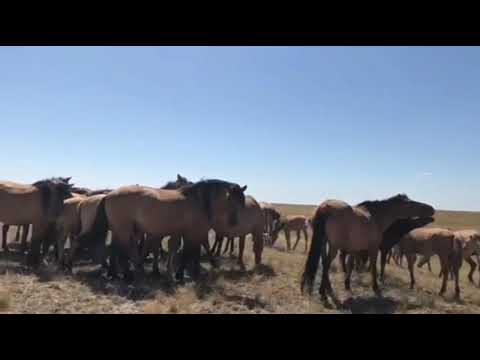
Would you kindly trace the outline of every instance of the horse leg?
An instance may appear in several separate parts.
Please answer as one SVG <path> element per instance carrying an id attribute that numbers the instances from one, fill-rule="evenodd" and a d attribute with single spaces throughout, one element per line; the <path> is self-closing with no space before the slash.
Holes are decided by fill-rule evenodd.
<path id="1" fill-rule="evenodd" d="M 153 249 L 153 259 L 152 270 L 152 274 L 157 275 L 159 274 L 159 264 L 158 266 L 159 258 L 160 249 L 158 246 L 154 246 Z"/>
<path id="2" fill-rule="evenodd" d="M 27 260 L 28 264 L 32 266 L 35 270 L 39 266 L 41 257 L 40 251 L 42 242 L 48 236 L 49 226 L 48 224 L 32 224 L 32 231 L 31 248 L 29 252 Z"/>
<path id="3" fill-rule="evenodd" d="M 200 268 L 201 270 L 200 262 L 201 244 L 202 243 L 198 244 L 195 243 L 192 247 L 191 251 L 192 261 L 192 273 L 191 271 L 192 279 L 193 281 L 197 282 L 200 276 Z"/>
<path id="4" fill-rule="evenodd" d="M 447 286 L 448 279 L 449 273 L 449 263 L 448 256 L 439 256 L 440 258 L 440 262 L 442 270 L 443 279 L 442 281 L 442 285 L 440 290 L 439 295 L 443 295 L 445 293 Z"/>
<path id="5" fill-rule="evenodd" d="M 7 240 L 7 236 L 10 225 L 4 224 L 2 227 L 2 249 L 6 252 L 8 252 Z"/>
<path id="6" fill-rule="evenodd" d="M 229 237 L 229 241 L 230 247 L 229 256 L 232 257 L 234 253 L 235 243 L 235 237 L 231 237 L 230 239 Z"/>
<path id="7" fill-rule="evenodd" d="M 303 233 L 305 238 L 305 248 L 304 253 L 306 254 L 308 251 L 308 234 L 306 229 L 303 229 Z"/>
<path id="8" fill-rule="evenodd" d="M 477 265 L 473 260 L 471 257 L 467 257 L 469 258 L 465 258 L 465 260 L 470 266 L 470 270 L 468 276 L 469 281 L 472 283 L 474 283 L 473 276 L 475 270 L 477 266 Z"/>
<path id="9" fill-rule="evenodd" d="M 331 264 L 333 260 L 337 256 L 338 249 L 330 245 L 328 251 L 328 256 L 323 256 L 322 261 L 322 277 L 319 292 L 323 301 L 327 300 L 326 291 L 332 292 L 332 288 L 329 277 L 329 272 Z"/>
<path id="10" fill-rule="evenodd" d="M 253 234 L 253 243 L 254 241 L 253 247 L 255 259 L 255 265 L 259 265 L 261 263 L 262 257 L 263 247 L 264 247 L 262 235 L 260 231 L 257 231 L 257 232 Z"/>
<path id="11" fill-rule="evenodd" d="M 64 266 L 64 249 L 66 241 L 68 235 L 64 226 L 62 226 L 58 229 L 57 233 L 57 237 L 56 241 L 57 247 L 56 246 L 57 254 L 57 263 L 59 267 L 63 268 Z"/>
<path id="12" fill-rule="evenodd" d="M 23 226 L 23 230 L 22 234 L 21 245 L 20 247 L 22 252 L 25 252 L 27 249 L 27 239 L 30 226 L 29 224 Z"/>
<path id="13" fill-rule="evenodd" d="M 344 282 L 345 288 L 345 290 L 350 291 L 351 291 L 350 283 L 352 271 L 353 271 L 354 263 L 354 258 L 353 256 L 349 256 L 348 259 L 346 266 L 345 278 Z"/>
<path id="14" fill-rule="evenodd" d="M 300 230 L 297 230 L 296 232 L 297 238 L 292 250 L 295 251 L 296 248 L 300 240 Z"/>
<path id="15" fill-rule="evenodd" d="M 377 265 L 378 249 L 373 249 L 369 251 L 369 253 L 370 267 L 372 279 L 372 288 L 375 294 L 379 295 L 380 293 L 377 280 L 378 275 L 377 274 Z"/>
<path id="16" fill-rule="evenodd" d="M 287 251 L 291 251 L 290 235 L 290 231 L 286 229 L 283 231 L 285 232 L 285 236 L 287 245 Z"/>
<path id="17" fill-rule="evenodd" d="M 344 250 L 340 250 L 340 253 L 339 258 L 342 269 L 342 270 L 345 274 L 347 272 L 346 263 L 346 258 L 347 254 Z"/>
<path id="18" fill-rule="evenodd" d="M 407 254 L 406 256 L 407 260 L 408 268 L 410 275 L 410 289 L 413 289 L 414 287 L 415 282 L 414 273 L 414 264 L 416 259 L 416 255 L 414 254 Z"/>
<path id="19" fill-rule="evenodd" d="M 244 266 L 243 257 L 245 246 L 245 236 L 241 236 L 239 239 L 239 250 L 238 261 L 239 265 L 243 268 Z M 233 239 L 232 237 L 232 241 L 233 243 Z"/>
<path id="20" fill-rule="evenodd" d="M 20 241 L 20 235 L 22 227 L 23 226 L 17 226 L 17 229 L 15 239 L 14 241 L 17 243 Z"/>
<path id="21" fill-rule="evenodd" d="M 216 236 L 212 251 L 217 257 L 220 256 L 221 246 L 223 242 L 223 239 L 220 238 L 222 237 Z"/>
<path id="22" fill-rule="evenodd" d="M 386 264 L 388 261 L 388 255 L 390 252 L 387 253 L 385 250 L 381 250 L 381 263 L 380 276 L 380 280 L 383 284 L 384 282 L 384 272 Z"/>

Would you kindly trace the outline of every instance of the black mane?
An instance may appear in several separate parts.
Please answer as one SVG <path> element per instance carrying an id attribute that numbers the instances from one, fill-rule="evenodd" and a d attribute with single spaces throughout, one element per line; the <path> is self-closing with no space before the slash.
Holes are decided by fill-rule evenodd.
<path id="1" fill-rule="evenodd" d="M 389 198 L 381 200 L 372 200 L 364 201 L 356 205 L 358 207 L 362 207 L 366 208 L 369 212 L 373 214 L 375 213 L 380 209 L 387 204 L 393 203 L 396 202 L 405 202 L 410 201 L 410 198 L 405 194 L 398 194 Z"/>

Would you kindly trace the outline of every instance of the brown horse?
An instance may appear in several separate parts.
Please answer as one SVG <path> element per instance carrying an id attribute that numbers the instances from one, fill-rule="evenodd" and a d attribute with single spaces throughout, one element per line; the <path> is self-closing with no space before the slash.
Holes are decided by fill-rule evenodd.
<path id="1" fill-rule="evenodd" d="M 239 237 L 240 238 L 238 262 L 243 268 L 244 265 L 243 260 L 243 256 L 245 245 L 245 239 L 248 234 L 252 234 L 255 263 L 257 265 L 261 263 L 261 259 L 263 248 L 263 233 L 265 222 L 264 217 L 264 213 L 256 200 L 251 196 L 245 196 L 245 207 L 239 210 L 238 215 L 238 222 L 234 227 L 224 222 L 219 222 L 215 224 L 213 228 L 216 234 L 216 240 L 213 249 L 214 253 L 216 249 L 216 256 L 220 256 L 220 252 L 224 238 L 227 237 L 232 245 L 235 237 Z"/>
<path id="2" fill-rule="evenodd" d="M 310 225 L 310 220 L 308 217 L 299 215 L 288 215 L 280 220 L 277 225 L 273 232 L 272 237 L 272 246 L 278 238 L 278 234 L 282 229 L 284 231 L 287 245 L 287 251 L 291 251 L 290 234 L 291 231 L 295 231 L 297 235 L 296 244 L 292 247 L 294 252 L 301 238 L 301 233 L 303 233 L 305 240 L 305 248 L 304 252 L 306 253 L 308 249 L 308 233 L 307 231 Z"/>
<path id="3" fill-rule="evenodd" d="M 271 204 L 261 203 L 260 206 L 263 212 L 265 223 L 264 229 L 265 239 L 265 245 L 272 245 L 272 234 L 280 219 L 281 215 Z"/>
<path id="4" fill-rule="evenodd" d="M 39 265 L 40 255 L 40 247 L 42 242 L 47 235 L 49 230 L 50 224 L 54 222 L 63 209 L 63 201 L 71 196 L 71 187 L 73 186 L 64 180 L 71 178 L 52 178 L 33 183 L 29 185 L 6 181 L 0 182 L 0 222 L 7 224 L 32 224 L 32 233 L 31 248 L 29 253 L 28 262 L 34 266 Z"/>
<path id="5" fill-rule="evenodd" d="M 365 201 L 353 207 L 342 201 L 334 200 L 328 200 L 322 203 L 316 210 L 312 220 L 313 234 L 310 249 L 301 282 L 301 291 L 307 285 L 310 294 L 318 267 L 320 257 L 322 257 L 322 278 L 319 291 L 322 299 L 326 300 L 326 290 L 332 291 L 329 275 L 330 266 L 339 249 L 343 250 L 350 254 L 357 254 L 367 250 L 371 264 L 372 286 L 375 293 L 379 293 L 376 268 L 378 252 L 382 239 L 383 232 L 395 221 L 402 218 L 417 217 L 426 217 L 434 215 L 434 209 L 430 205 L 411 200 L 405 194 L 400 194 L 387 199 L 378 201 Z M 345 288 L 350 291 L 350 277 L 353 264 L 350 256 L 345 281 Z M 328 254 L 326 254 L 326 246 L 328 242 Z"/>
<path id="6" fill-rule="evenodd" d="M 100 201 L 94 223 L 89 232 L 78 237 L 77 241 L 82 243 L 87 239 L 104 241 L 109 226 L 112 233 L 112 247 L 111 266 L 116 264 L 116 256 L 124 256 L 134 264 L 137 273 L 143 273 L 143 261 L 145 253 L 139 254 L 137 245 L 139 241 L 137 234 L 147 234 L 152 238 L 160 238 L 164 236 L 183 236 L 184 248 L 179 269 L 177 273 L 177 278 L 182 279 L 188 260 L 193 263 L 192 277 L 196 278 L 200 269 L 200 246 L 208 238 L 208 232 L 215 223 L 226 221 L 233 225 L 237 223 L 239 209 L 245 206 L 244 190 L 246 186 L 242 188 L 237 184 L 219 180 L 205 180 L 186 186 L 176 190 L 159 190 L 152 188 L 140 186 L 129 186 L 120 188 L 108 194 Z M 144 251 L 150 249 L 150 244 L 145 244 Z"/>
<path id="7" fill-rule="evenodd" d="M 441 228 L 419 228 L 409 232 L 400 241 L 401 252 L 406 255 L 410 277 L 410 288 L 413 289 L 415 283 L 414 272 L 414 264 L 416 260 L 416 254 L 424 255 L 418 265 L 419 268 L 428 261 L 432 255 L 438 255 L 441 267 L 441 274 L 443 274 L 443 282 L 439 294 L 442 295 L 446 292 L 449 269 L 453 265 L 455 280 L 455 296 L 460 297 L 459 278 L 459 271 L 462 260 L 461 244 L 455 240 L 454 232 L 450 230 Z"/>

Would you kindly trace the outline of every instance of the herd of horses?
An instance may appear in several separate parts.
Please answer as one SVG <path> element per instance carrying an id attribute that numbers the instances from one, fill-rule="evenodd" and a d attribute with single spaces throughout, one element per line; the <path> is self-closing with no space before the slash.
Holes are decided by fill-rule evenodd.
<path id="1" fill-rule="evenodd" d="M 422 256 L 417 266 L 430 265 L 430 258 L 435 255 L 439 257 L 441 269 L 439 276 L 443 277 L 440 294 L 445 294 L 449 274 L 455 279 L 455 296 L 460 297 L 459 271 L 464 259 L 470 265 L 469 280 L 473 283 L 473 273 L 480 264 L 480 233 L 473 230 L 454 231 L 449 229 L 427 226 L 434 222 L 434 209 L 431 205 L 413 200 L 403 193 L 383 200 L 365 201 L 356 205 L 337 200 L 326 200 L 317 207 L 312 217 L 293 215 L 284 216 L 271 205 L 257 202 L 255 198 L 244 193 L 248 186 L 221 180 L 201 180 L 195 183 L 178 174 L 177 179 L 160 188 L 138 185 L 126 186 L 115 189 L 89 190 L 70 183 L 71 178 L 56 177 L 29 184 L 23 184 L 7 181 L 0 182 L 0 221 L 2 225 L 2 248 L 7 257 L 10 250 L 7 241 L 9 226 L 18 226 L 14 242 L 20 242 L 20 252 L 27 252 L 26 265 L 36 270 L 48 254 L 52 253 L 60 270 L 71 272 L 80 249 L 85 250 L 93 262 L 100 264 L 112 279 L 121 275 L 128 280 L 134 280 L 145 273 L 144 263 L 149 254 L 153 255 L 152 272 L 158 273 L 159 258 L 165 259 L 168 279 L 183 281 L 186 271 L 195 282 L 200 274 L 200 258 L 203 247 L 213 267 L 217 266 L 215 259 L 229 251 L 232 256 L 238 237 L 238 263 L 244 268 L 244 253 L 247 234 L 252 238 L 255 265 L 261 264 L 264 246 L 273 246 L 283 231 L 288 251 L 295 250 L 303 235 L 307 259 L 301 281 L 301 290 L 311 293 L 318 269 L 321 262 L 320 296 L 325 301 L 333 292 L 329 276 L 331 264 L 338 254 L 345 277 L 344 288 L 350 292 L 350 279 L 354 268 L 369 267 L 373 291 L 379 295 L 378 277 L 383 283 L 386 263 L 392 258 L 401 265 L 402 258 L 406 257 L 410 274 L 410 288 L 415 287 L 414 266 L 418 255 Z M 208 238 L 211 230 L 215 231 L 215 242 L 211 248 Z M 290 235 L 292 231 L 297 234 L 295 245 L 291 246 Z M 380 253 L 380 277 L 377 273 L 377 260 Z M 28 247 L 27 238 L 31 227 L 31 241 Z M 310 227 L 312 234 L 309 247 L 308 231 Z M 162 243 L 168 238 L 166 252 Z"/>

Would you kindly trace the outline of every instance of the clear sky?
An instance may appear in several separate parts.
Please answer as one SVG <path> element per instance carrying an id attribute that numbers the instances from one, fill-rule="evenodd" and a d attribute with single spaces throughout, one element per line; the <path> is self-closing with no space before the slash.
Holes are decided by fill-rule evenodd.
<path id="1" fill-rule="evenodd" d="M 72 176 L 77 185 L 91 187 L 114 187 L 137 183 L 159 187 L 179 173 L 191 179 L 218 178 L 249 185 L 248 192 L 262 201 L 317 204 L 329 197 L 353 203 L 390 196 L 400 192 L 441 209 L 480 210 L 480 139 L 480 48 L 470 47 L 26 47 L 0 47 L 0 117 L 2 150 L 0 155 L 1 179 L 30 183 L 49 176 Z"/>

